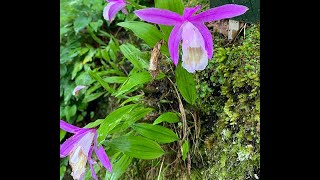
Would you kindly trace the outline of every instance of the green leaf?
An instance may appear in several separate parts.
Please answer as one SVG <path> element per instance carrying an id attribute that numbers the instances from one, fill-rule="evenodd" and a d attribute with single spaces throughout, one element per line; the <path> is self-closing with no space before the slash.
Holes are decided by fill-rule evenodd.
<path id="1" fill-rule="evenodd" d="M 196 88 L 193 76 L 194 75 L 190 73 L 184 69 L 181 65 L 181 63 L 179 63 L 176 69 L 176 83 L 179 91 L 185 100 L 189 103 L 193 105 L 194 105 L 197 98 L 197 95 Z"/>
<path id="2" fill-rule="evenodd" d="M 93 93 L 88 95 L 86 94 L 82 102 L 87 103 L 92 101 L 98 98 L 104 94 L 106 93 L 104 92 L 96 92 L 98 93 Z"/>
<path id="3" fill-rule="evenodd" d="M 178 117 L 177 113 L 169 112 L 167 112 L 162 114 L 154 121 L 153 125 L 159 124 L 159 123 L 163 122 L 174 123 L 179 122 L 179 115 Z"/>
<path id="4" fill-rule="evenodd" d="M 77 74 L 82 68 L 83 66 L 81 62 L 77 62 L 74 64 L 74 68 L 72 72 L 72 76 L 71 79 L 73 80 Z"/>
<path id="5" fill-rule="evenodd" d="M 121 83 L 121 84 L 125 82 L 128 78 L 126 77 L 121 77 L 116 76 L 112 77 L 107 77 L 102 79 L 107 83 Z"/>
<path id="6" fill-rule="evenodd" d="M 90 48 L 89 52 L 88 53 L 85 57 L 82 63 L 82 64 L 86 64 L 87 62 L 91 62 L 94 55 L 96 53 L 96 49 Z"/>
<path id="7" fill-rule="evenodd" d="M 72 123 L 70 118 L 74 116 L 76 113 L 77 109 L 76 105 L 72 105 L 74 106 L 66 106 L 64 110 L 65 111 L 66 119 L 69 123 Z"/>
<path id="8" fill-rule="evenodd" d="M 114 89 L 111 88 L 108 84 L 108 83 L 103 80 L 96 72 L 92 71 L 88 71 L 89 75 L 96 80 L 110 93 L 114 92 Z"/>
<path id="9" fill-rule="evenodd" d="M 153 159 L 157 158 L 161 156 L 165 153 L 163 149 L 161 148 L 159 144 L 149 139 L 143 137 L 137 136 L 123 136 L 112 139 L 107 145 L 122 152 L 127 155 L 137 158 L 142 159 Z"/>
<path id="10" fill-rule="evenodd" d="M 116 24 L 118 25 L 129 29 L 133 31 L 136 36 L 142 39 L 152 48 L 156 45 L 156 43 L 160 41 L 163 37 L 163 35 L 156 27 L 156 26 L 143 22 L 135 21 L 126 21 L 128 22 L 123 22 Z M 161 47 L 161 51 L 167 55 L 169 54 L 168 48 L 166 43 L 164 43 Z"/>
<path id="11" fill-rule="evenodd" d="M 100 28 L 102 26 L 103 22 L 100 18 L 97 22 L 91 22 L 90 25 L 94 31 L 95 32 L 99 31 L 98 30 L 98 28 Z"/>
<path id="12" fill-rule="evenodd" d="M 135 95 L 137 96 L 133 96 L 127 99 L 120 104 L 120 106 L 122 106 L 126 104 L 126 103 L 133 102 L 137 102 L 144 96 L 142 95 Z"/>
<path id="13" fill-rule="evenodd" d="M 84 28 L 91 22 L 92 18 L 90 16 L 86 17 L 85 16 L 82 16 L 78 17 L 76 20 L 75 18 L 74 25 L 74 29 L 76 33 L 76 34 L 81 30 Z"/>
<path id="14" fill-rule="evenodd" d="M 133 109 L 139 105 L 135 104 L 132 104 L 130 105 L 124 106 L 115 110 L 106 117 L 101 124 L 98 130 L 98 143 L 100 144 L 106 137 L 109 132 L 122 121 L 123 118 L 127 118 L 128 114 Z"/>
<path id="15" fill-rule="evenodd" d="M 148 138 L 156 141 L 160 143 L 169 143 L 174 141 L 179 140 L 178 136 L 170 129 L 167 128 L 159 125 L 155 125 L 144 123 L 137 123 L 139 124 L 135 124 L 131 127 L 135 130 L 140 134 Z"/>
<path id="16" fill-rule="evenodd" d="M 98 37 L 94 34 L 93 29 L 89 26 L 88 25 L 87 30 L 90 35 L 95 41 L 101 45 L 106 45 L 106 43 L 105 43 Z"/>
<path id="17" fill-rule="evenodd" d="M 147 62 L 142 58 L 141 57 L 141 51 L 131 44 L 127 43 L 128 44 L 123 44 L 120 46 L 120 50 L 123 54 L 134 66 L 136 68 L 139 70 L 143 68 L 146 69 L 148 69 L 148 62 Z"/>
<path id="18" fill-rule="evenodd" d="M 66 134 L 66 131 L 60 129 L 60 143 L 65 136 Z"/>
<path id="19" fill-rule="evenodd" d="M 128 167 L 131 163 L 133 158 L 127 155 L 123 154 L 119 160 L 117 162 L 113 163 L 112 167 L 113 169 L 112 174 L 108 173 L 110 172 L 107 172 L 110 178 L 110 180 L 115 180 L 119 179 L 120 176 L 126 171 Z M 105 179 L 107 179 L 106 177 Z M 111 178 L 110 176 L 111 175 Z"/>
<path id="20" fill-rule="evenodd" d="M 60 169 L 60 180 L 62 180 L 64 176 L 66 170 L 66 166 L 61 166 Z"/>
<path id="21" fill-rule="evenodd" d="M 189 150 L 189 146 L 188 141 L 185 140 L 182 146 L 182 150 L 181 148 L 182 152 L 182 158 L 184 162 L 187 156 L 187 154 Z"/>
<path id="22" fill-rule="evenodd" d="M 138 107 L 134 109 L 128 114 L 128 118 L 124 120 L 124 123 L 122 125 L 120 130 L 123 131 L 125 130 L 137 121 L 144 117 L 152 111 L 155 109 L 150 108 L 146 108 L 142 106 L 141 106 L 139 107 Z"/>
<path id="23" fill-rule="evenodd" d="M 116 97 L 124 94 L 133 88 L 139 85 L 141 85 L 151 81 L 152 79 L 150 73 L 146 71 L 141 71 L 143 72 L 139 72 L 131 74 L 128 79 L 113 95 Z"/>
<path id="24" fill-rule="evenodd" d="M 92 128 L 97 126 L 101 124 L 104 119 L 99 119 L 95 121 L 90 123 L 83 127 L 86 128 Z"/>

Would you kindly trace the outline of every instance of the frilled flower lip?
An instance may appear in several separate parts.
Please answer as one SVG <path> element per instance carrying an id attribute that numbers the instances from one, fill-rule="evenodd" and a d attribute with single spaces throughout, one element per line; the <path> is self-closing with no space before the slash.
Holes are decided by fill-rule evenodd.
<path id="1" fill-rule="evenodd" d="M 179 45 L 182 38 L 182 26 L 185 22 L 189 22 L 193 24 L 198 30 L 201 34 L 203 39 L 204 39 L 205 49 L 207 53 L 208 59 L 211 59 L 213 55 L 213 43 L 211 33 L 208 29 L 203 23 L 213 21 L 230 18 L 244 14 L 248 9 L 246 6 L 239 5 L 233 4 L 227 4 L 222 6 L 216 7 L 200 13 L 199 14 L 195 14 L 201 7 L 200 5 L 192 8 L 185 8 L 183 14 L 183 15 L 167 10 L 155 8 L 150 8 L 137 10 L 133 12 L 141 19 L 148 22 L 163 25 L 170 26 L 174 26 L 170 34 L 168 42 L 169 52 L 173 62 L 176 66 L 178 64 L 179 56 Z"/>
<path id="2" fill-rule="evenodd" d="M 97 133 L 96 129 L 92 128 L 80 128 L 72 125 L 62 120 L 60 120 L 60 128 L 66 131 L 74 134 L 73 136 L 67 139 L 64 143 L 60 145 L 60 158 L 62 158 L 68 156 L 77 145 L 79 145 L 79 141 L 85 137 L 88 133 L 93 133 L 94 137 L 91 142 L 86 142 L 84 143 L 88 143 L 90 148 L 89 151 L 85 150 L 86 154 L 85 154 L 88 160 L 92 174 L 95 180 L 97 177 L 94 171 L 93 166 L 95 162 L 92 158 L 92 153 L 94 150 L 97 156 L 97 157 L 101 163 L 108 171 L 112 172 L 112 166 L 106 153 L 103 147 L 102 146 L 98 147 L 97 140 Z M 80 145 L 85 146 L 83 143 Z"/>

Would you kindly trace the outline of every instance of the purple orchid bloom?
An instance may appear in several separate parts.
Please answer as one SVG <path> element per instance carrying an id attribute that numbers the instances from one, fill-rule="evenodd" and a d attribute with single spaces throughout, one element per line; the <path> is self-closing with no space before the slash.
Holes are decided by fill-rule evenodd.
<path id="1" fill-rule="evenodd" d="M 75 97 L 76 96 L 78 95 L 80 90 L 84 88 L 86 88 L 86 86 L 80 85 L 78 86 L 76 86 L 73 91 L 72 93 Z"/>
<path id="2" fill-rule="evenodd" d="M 99 180 L 98 179 L 92 165 L 97 163 L 91 158 L 93 150 L 96 152 L 97 157 L 105 168 L 111 172 L 112 172 L 112 167 L 108 157 L 105 151 L 101 145 L 98 149 L 97 142 L 97 133 L 96 129 L 92 128 L 80 128 L 67 123 L 60 119 L 60 128 L 66 131 L 75 134 L 66 140 L 60 147 L 60 158 L 64 157 L 69 156 L 69 163 L 72 169 L 72 174 L 71 172 L 72 177 L 76 180 L 80 180 L 84 179 L 86 168 L 86 164 L 87 160 L 88 160 L 92 174 L 92 176 L 95 180 Z M 93 140 L 94 142 L 92 146 Z"/>
<path id="3" fill-rule="evenodd" d="M 237 16 L 244 14 L 249 9 L 245 6 L 232 4 L 225 5 L 213 8 L 195 15 L 194 14 L 202 7 L 199 5 L 193 8 L 184 8 L 183 16 L 171 11 L 162 9 L 154 8 L 143 9 L 134 11 L 137 16 L 143 20 L 149 22 L 169 26 L 174 26 L 171 32 L 168 42 L 169 52 L 173 62 L 176 66 L 178 64 L 179 56 L 179 45 L 182 38 L 182 65 L 188 72 L 193 73 L 197 70 L 204 70 L 208 63 L 208 59 L 211 59 L 213 55 L 213 42 L 211 34 L 207 27 L 203 24 L 206 22 L 214 21 Z"/>
<path id="4" fill-rule="evenodd" d="M 121 9 L 124 14 L 128 14 L 128 13 L 125 7 L 126 5 L 126 1 L 124 0 L 107 0 L 107 2 L 109 2 L 105 8 L 104 7 L 103 15 L 104 19 L 105 19 L 111 23 L 113 21 L 116 14 L 118 12 L 119 12 Z"/>

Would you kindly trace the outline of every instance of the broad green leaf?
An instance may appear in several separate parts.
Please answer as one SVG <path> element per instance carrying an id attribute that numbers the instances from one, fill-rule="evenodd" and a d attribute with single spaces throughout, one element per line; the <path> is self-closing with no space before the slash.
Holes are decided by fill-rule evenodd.
<path id="1" fill-rule="evenodd" d="M 60 143 L 65 136 L 66 134 L 66 131 L 60 129 Z"/>
<path id="2" fill-rule="evenodd" d="M 91 62 L 94 55 L 96 53 L 96 49 L 90 48 L 89 52 L 88 53 L 85 57 L 82 63 L 82 64 L 86 64 L 87 62 Z"/>
<path id="3" fill-rule="evenodd" d="M 197 98 L 197 95 L 196 88 L 193 76 L 194 75 L 190 73 L 181 66 L 181 63 L 179 63 L 176 69 L 176 83 L 179 91 L 185 100 L 189 103 L 193 105 L 194 105 Z"/>
<path id="4" fill-rule="evenodd" d="M 146 108 L 142 106 L 136 108 L 131 111 L 128 117 L 128 119 L 125 119 L 123 125 L 122 123 L 121 130 L 123 131 L 125 130 L 137 121 L 144 117 L 152 111 L 155 109 L 150 108 Z"/>
<path id="5" fill-rule="evenodd" d="M 67 68 L 65 64 L 60 64 L 60 78 L 64 76 L 64 74 L 65 76 L 67 72 Z"/>
<path id="6" fill-rule="evenodd" d="M 128 167 L 131 163 L 133 158 L 127 155 L 123 154 L 119 160 L 113 163 L 112 167 L 113 169 L 112 174 L 108 172 L 107 171 L 106 178 L 104 179 L 116 180 L 126 171 Z M 108 177 L 107 175 L 108 173 Z"/>
<path id="7" fill-rule="evenodd" d="M 170 129 L 167 128 L 159 125 L 155 125 L 144 123 L 137 123 L 139 124 L 134 124 L 132 127 L 133 129 L 143 136 L 156 141 L 160 143 L 169 143 L 174 141 L 179 140 L 178 136 Z"/>
<path id="8" fill-rule="evenodd" d="M 107 83 L 120 83 L 121 84 L 125 82 L 128 78 L 127 77 L 123 77 L 116 76 L 112 77 L 106 77 L 102 79 Z"/>
<path id="9" fill-rule="evenodd" d="M 88 71 L 89 75 L 96 80 L 110 93 L 114 92 L 114 89 L 111 88 L 108 84 L 108 83 L 103 80 L 96 72 L 92 71 Z"/>
<path id="10" fill-rule="evenodd" d="M 122 106 L 126 104 L 126 103 L 133 102 L 137 102 L 144 96 L 142 94 L 140 95 L 133 96 L 127 99 L 120 104 L 120 106 Z"/>
<path id="11" fill-rule="evenodd" d="M 74 64 L 74 68 L 72 72 L 72 76 L 71 79 L 73 80 L 76 76 L 79 71 L 81 71 L 81 70 L 83 66 L 81 62 L 77 62 Z"/>
<path id="12" fill-rule="evenodd" d="M 77 110 L 77 106 L 75 105 L 71 105 L 73 106 L 66 106 L 64 110 L 65 112 L 67 122 L 72 123 L 70 118 L 74 116 L 75 115 Z"/>
<path id="13" fill-rule="evenodd" d="M 92 101 L 98 98 L 104 94 L 106 93 L 104 92 L 96 92 L 98 93 L 94 93 L 87 95 L 86 94 L 83 100 L 84 103 L 87 103 Z"/>
<path id="14" fill-rule="evenodd" d="M 158 124 L 162 122 L 174 123 L 179 122 L 179 118 L 177 114 L 178 113 L 169 112 L 167 112 L 162 114 L 154 121 L 153 125 L 154 125 Z"/>
<path id="15" fill-rule="evenodd" d="M 83 127 L 86 128 L 92 128 L 97 126 L 101 124 L 104 119 L 99 119 L 95 121 L 90 123 Z"/>
<path id="16" fill-rule="evenodd" d="M 103 22 L 100 18 L 97 22 L 91 22 L 90 25 L 94 31 L 95 32 L 99 31 L 98 30 L 98 28 L 100 28 L 102 26 Z"/>
<path id="17" fill-rule="evenodd" d="M 106 117 L 101 124 L 98 130 L 98 143 L 100 144 L 106 137 L 109 132 L 122 121 L 123 118 L 127 118 L 127 117 L 131 110 L 138 106 L 137 104 L 132 104 L 130 105 L 124 106 L 115 110 Z"/>
<path id="18" fill-rule="evenodd" d="M 137 21 L 126 21 L 128 22 L 123 22 L 116 24 L 118 25 L 129 29 L 133 31 L 136 36 L 142 39 L 152 48 L 156 45 L 156 43 L 163 39 L 163 35 L 156 27 L 156 26 L 143 22 Z M 169 55 L 169 53 L 168 48 L 166 43 L 164 43 L 161 47 L 161 51 L 167 55 Z"/>
<path id="19" fill-rule="evenodd" d="M 181 15 L 183 14 L 184 6 L 183 1 L 181 0 L 155 0 L 155 6 L 156 8 L 165 9 L 175 12 Z M 167 43 L 168 41 L 168 39 L 173 28 L 173 26 L 168 26 L 160 25 L 160 27 L 162 31 L 164 34 L 164 38 Z"/>
<path id="20" fill-rule="evenodd" d="M 189 150 L 189 146 L 188 141 L 184 141 L 184 142 L 182 146 L 182 150 L 181 148 L 182 152 L 182 158 L 184 162 L 187 156 L 187 154 Z"/>
<path id="21" fill-rule="evenodd" d="M 92 18 L 90 16 L 86 17 L 85 16 L 82 16 L 78 17 L 76 20 L 75 18 L 74 25 L 74 29 L 76 33 L 77 33 L 84 28 L 91 22 Z"/>
<path id="22" fill-rule="evenodd" d="M 76 78 L 75 83 L 76 81 L 76 85 L 84 85 L 89 86 L 91 84 L 92 80 L 91 76 L 87 73 L 89 72 L 80 72 L 80 73 Z M 72 89 L 70 92 L 72 93 Z"/>
<path id="23" fill-rule="evenodd" d="M 141 71 L 143 72 L 139 72 L 131 74 L 128 79 L 113 95 L 116 97 L 124 94 L 133 88 L 139 85 L 141 85 L 151 81 L 152 79 L 150 73 L 146 71 Z"/>
<path id="24" fill-rule="evenodd" d="M 163 149 L 161 148 L 159 144 L 149 139 L 139 136 L 123 136 L 112 139 L 107 145 L 122 152 L 127 155 L 137 158 L 142 159 L 154 159 L 160 157 L 165 153 Z"/>
<path id="25" fill-rule="evenodd" d="M 141 55 L 141 51 L 135 47 L 131 44 L 127 43 L 120 46 L 120 50 L 123 54 L 134 66 L 136 68 L 139 70 L 143 68 L 146 69 L 148 69 L 148 62 L 145 61 L 140 55 Z"/>

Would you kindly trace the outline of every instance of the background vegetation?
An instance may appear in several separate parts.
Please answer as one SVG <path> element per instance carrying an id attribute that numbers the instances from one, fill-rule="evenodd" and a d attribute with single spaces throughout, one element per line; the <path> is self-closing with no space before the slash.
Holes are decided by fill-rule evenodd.
<path id="1" fill-rule="evenodd" d="M 108 173 L 99 163 L 94 167 L 100 179 L 179 179 L 187 177 L 190 166 L 190 179 L 258 179 L 260 171 L 260 82 L 259 78 L 260 68 L 260 32 L 258 24 L 252 24 L 241 33 L 234 42 L 230 42 L 222 34 L 214 33 L 214 56 L 205 70 L 192 74 L 187 74 L 179 67 L 175 68 L 164 44 L 159 58 L 160 72 L 153 80 L 148 70 L 150 56 L 154 43 L 167 34 L 151 37 L 146 37 L 139 35 L 133 27 L 145 29 L 152 31 L 154 26 L 139 21 L 132 12 L 136 7 L 128 5 L 128 17 L 120 12 L 111 24 L 103 19 L 102 12 L 107 3 L 103 0 L 60 0 L 60 118 L 79 127 L 99 127 L 99 142 L 104 145 L 113 165 L 113 174 Z M 188 76 L 190 81 L 195 84 L 197 97 L 186 97 L 176 79 L 180 75 Z M 60 164 L 60 179 L 72 179 L 70 167 L 67 162 L 68 158 L 63 158 Z M 132 153 L 131 149 L 126 147 L 126 142 L 135 143 L 142 140 L 146 143 L 141 152 L 150 152 L 149 156 L 138 152 Z M 192 0 L 183 2 L 185 6 L 202 5 L 202 10 L 210 8 L 207 1 L 196 2 Z M 155 5 L 152 0 L 136 0 L 137 4 L 150 7 Z M 73 96 L 72 91 L 78 85 L 88 86 L 77 96 Z M 61 143 L 72 134 L 60 130 L 60 137 Z M 91 179 L 91 172 L 87 171 L 86 179 Z M 141 24 L 130 24 L 129 21 L 136 21 Z M 153 32 L 157 35 L 160 31 L 156 28 Z M 184 114 L 185 113 L 186 126 L 183 124 Z M 184 112 L 181 112 L 182 103 Z"/>

